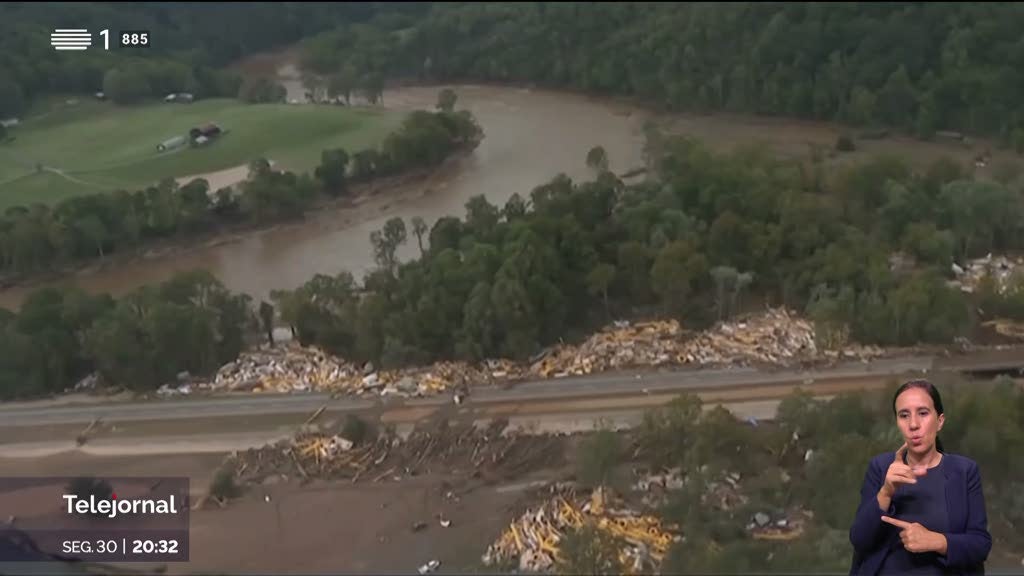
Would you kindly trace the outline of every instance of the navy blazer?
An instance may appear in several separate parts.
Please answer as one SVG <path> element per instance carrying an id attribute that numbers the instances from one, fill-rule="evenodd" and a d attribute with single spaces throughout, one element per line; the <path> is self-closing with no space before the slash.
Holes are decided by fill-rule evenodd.
<path id="1" fill-rule="evenodd" d="M 987 528 L 987 518 L 979 468 L 973 460 L 962 456 L 943 453 L 945 486 L 949 530 L 945 535 L 947 540 L 947 554 L 940 559 L 952 572 L 962 574 L 983 574 L 985 561 L 991 549 L 991 537 Z M 850 574 L 873 576 L 877 574 L 891 544 L 899 538 L 900 529 L 880 520 L 881 515 L 894 516 L 894 505 L 884 512 L 878 507 L 877 494 L 882 487 L 887 470 L 896 457 L 893 451 L 873 457 L 868 467 L 861 491 L 861 502 L 850 530 L 850 540 L 855 550 Z"/>

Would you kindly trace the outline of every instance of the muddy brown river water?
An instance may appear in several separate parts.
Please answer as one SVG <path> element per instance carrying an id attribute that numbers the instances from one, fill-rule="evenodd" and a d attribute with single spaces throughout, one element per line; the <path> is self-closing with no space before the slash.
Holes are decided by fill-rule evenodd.
<path id="1" fill-rule="evenodd" d="M 389 218 L 422 216 L 429 225 L 444 215 L 464 216 L 464 204 L 473 195 L 484 194 L 490 202 L 501 206 L 514 192 L 526 197 L 532 188 L 563 172 L 574 178 L 588 178 L 585 156 L 590 147 L 599 144 L 607 149 L 612 170 L 625 171 L 641 162 L 643 112 L 639 109 L 576 95 L 514 88 L 458 86 L 458 107 L 471 109 L 485 131 L 485 139 L 471 155 L 456 160 L 423 181 L 407 183 L 382 192 L 352 208 L 331 210 L 309 215 L 304 222 L 276 227 L 229 242 L 132 261 L 119 266 L 80 272 L 54 283 L 77 285 L 88 290 L 122 294 L 141 285 L 165 280 L 177 272 L 194 268 L 208 268 L 230 289 L 248 293 L 257 298 L 266 298 L 272 289 L 296 287 L 317 273 L 333 274 L 346 268 L 358 276 L 374 265 L 368 236 Z M 383 105 L 400 110 L 433 107 L 438 89 L 433 87 L 408 87 L 385 92 Z M 0 307 L 16 308 L 28 292 L 44 285 L 38 284 L 13 287 L 0 294 Z M 410 232 L 410 241 L 399 254 L 406 258 L 416 256 L 415 239 Z"/>
<path id="2" fill-rule="evenodd" d="M 471 109 L 486 133 L 483 141 L 471 155 L 452 160 L 428 177 L 389 187 L 351 207 L 324 210 L 308 215 L 305 220 L 225 240 L 220 239 L 186 250 L 169 250 L 132 261 L 84 270 L 56 281 L 15 286 L 0 292 L 0 307 L 15 309 L 29 292 L 44 285 L 73 284 L 90 291 L 105 291 L 119 296 L 141 285 L 165 280 L 177 272 L 195 268 L 207 268 L 229 288 L 264 300 L 272 289 L 296 287 L 317 273 L 333 274 L 346 269 L 359 277 L 374 265 L 368 236 L 389 218 L 421 216 L 429 225 L 444 215 L 464 216 L 464 205 L 469 198 L 480 193 L 499 207 L 515 192 L 526 198 L 531 190 L 562 172 L 575 179 L 590 178 L 584 156 L 593 145 L 603 145 L 609 154 L 610 168 L 619 174 L 642 164 L 642 125 L 653 113 L 637 106 L 578 94 L 511 87 L 457 85 L 458 107 Z M 812 144 L 830 148 L 842 128 L 833 125 L 784 119 L 720 115 L 675 115 L 658 118 L 661 126 L 697 137 L 717 149 L 761 140 L 782 156 L 806 156 Z M 984 143 L 921 142 L 900 137 L 858 142 L 859 150 L 828 161 L 832 165 L 851 162 L 876 153 L 897 153 L 916 163 L 947 155 L 971 166 L 975 153 L 989 147 Z M 433 107 L 439 87 L 405 87 L 384 92 L 383 105 L 399 112 Z M 300 99 L 303 95 L 294 70 L 287 64 L 279 71 L 291 98 Z M 403 260 L 417 255 L 416 241 L 410 232 L 410 240 L 398 253 Z M 1011 161 L 1009 154 L 996 150 L 986 171 L 998 161 Z"/>

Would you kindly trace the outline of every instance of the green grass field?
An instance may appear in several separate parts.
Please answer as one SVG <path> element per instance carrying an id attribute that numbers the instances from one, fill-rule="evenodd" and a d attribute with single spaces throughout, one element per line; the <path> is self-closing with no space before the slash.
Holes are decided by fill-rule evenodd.
<path id="1" fill-rule="evenodd" d="M 166 177 L 178 177 L 235 167 L 258 157 L 267 157 L 288 170 L 307 171 L 318 165 L 321 150 L 341 146 L 351 152 L 376 145 L 402 121 L 399 114 L 377 109 L 278 104 L 250 105 L 234 100 L 219 99 L 200 101 L 190 105 L 158 103 L 134 107 L 120 107 L 83 98 L 73 106 L 51 104 L 40 108 L 9 133 L 15 140 L 0 144 L 0 209 L 37 202 L 52 203 L 69 196 L 120 189 L 137 190 Z M 190 127 L 213 121 L 229 132 L 202 148 L 186 148 L 158 154 L 156 145 L 174 136 L 186 134 Z M 59 171 L 36 172 L 36 163 Z"/>

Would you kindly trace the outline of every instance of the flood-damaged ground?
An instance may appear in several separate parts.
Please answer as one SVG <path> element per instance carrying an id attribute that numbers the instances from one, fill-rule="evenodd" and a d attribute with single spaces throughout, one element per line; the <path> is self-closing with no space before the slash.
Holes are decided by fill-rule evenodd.
<path id="1" fill-rule="evenodd" d="M 355 481 L 332 473 L 317 479 L 311 462 L 319 457 L 306 455 L 310 476 L 305 477 L 290 465 L 290 457 L 273 461 L 280 447 L 274 445 L 242 454 L 198 454 L 120 457 L 100 457 L 71 453 L 31 459 L 0 459 L 0 475 L 62 475 L 73 474 L 103 476 L 189 476 L 191 483 L 190 562 L 166 566 L 170 573 L 415 573 L 418 567 L 435 559 L 447 571 L 472 572 L 480 567 L 482 553 L 526 502 L 523 494 L 536 481 L 545 482 L 564 476 L 570 468 L 565 458 L 566 439 L 544 441 L 538 459 L 530 454 L 539 436 L 515 449 L 513 437 L 503 444 L 484 442 L 486 430 L 476 435 L 477 460 L 469 443 L 460 448 L 458 438 L 425 434 L 410 436 L 410 443 L 380 464 L 392 469 L 384 477 L 367 475 Z M 229 501 L 202 503 L 213 476 L 225 460 L 252 465 L 239 476 L 242 493 Z M 34 515 L 31 502 L 18 510 L 14 525 Z M 494 456 L 510 449 L 518 455 L 506 461 Z M 473 462 L 494 473 L 474 474 Z M 159 569 L 158 565 L 132 565 L 141 570 Z M 261 473 L 256 465 L 262 454 L 266 465 Z M 473 433 L 461 428 L 467 440 Z M 50 512 L 41 508 L 34 512 L 40 515 Z M 373 441 L 367 447 L 384 445 Z"/>

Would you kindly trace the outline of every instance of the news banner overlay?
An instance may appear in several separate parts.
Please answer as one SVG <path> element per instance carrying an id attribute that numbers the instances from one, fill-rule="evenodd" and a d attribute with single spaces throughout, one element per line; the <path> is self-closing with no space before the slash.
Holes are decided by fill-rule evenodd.
<path id="1" fill-rule="evenodd" d="M 189 478 L 128 477 L 106 478 L 82 477 L 34 477 L 29 478 L 0 478 L 0 510 L 9 515 L 6 523 L 0 526 L 0 562 L 29 561 L 53 561 L 59 558 L 93 562 L 188 562 L 189 538 Z M 13 542 L 21 545 L 5 545 Z"/>
<path id="2" fill-rule="evenodd" d="M 57 50 L 86 50 L 92 45 L 92 37 L 88 30 L 84 29 L 55 29 L 50 36 L 50 44 Z"/>
<path id="3" fill-rule="evenodd" d="M 151 36 L 149 30 L 123 30 L 118 33 L 118 40 L 120 48 L 146 48 L 150 46 L 150 40 Z"/>

